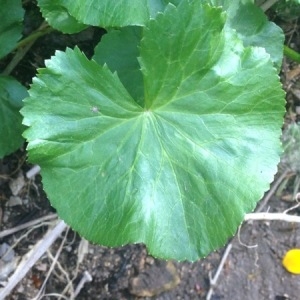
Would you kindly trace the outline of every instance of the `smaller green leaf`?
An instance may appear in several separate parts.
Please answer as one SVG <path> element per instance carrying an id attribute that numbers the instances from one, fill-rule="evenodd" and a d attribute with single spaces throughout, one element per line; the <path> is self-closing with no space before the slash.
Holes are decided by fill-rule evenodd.
<path id="1" fill-rule="evenodd" d="M 64 0 L 37 0 L 42 13 L 47 22 L 54 28 L 64 33 L 70 34 L 79 32 L 87 28 L 87 25 L 83 24 L 78 21 L 72 16 L 70 15 L 68 11 L 64 5 Z"/>
<path id="2" fill-rule="evenodd" d="M 226 11 L 228 17 L 227 22 L 227 26 L 236 30 L 240 39 L 243 41 L 245 47 L 250 46 L 262 47 L 266 49 L 267 53 L 269 53 L 272 61 L 279 71 L 283 56 L 283 49 L 284 35 L 280 27 L 269 21 L 261 9 L 254 4 L 252 0 L 207 0 L 210 4 L 217 6 L 222 6 L 224 11 Z"/>
<path id="3" fill-rule="evenodd" d="M 137 57 L 139 56 L 139 48 L 142 31 L 141 27 L 126 27 L 119 30 L 113 30 L 104 36 L 95 49 L 95 54 L 93 59 L 101 65 L 107 64 L 109 68 L 112 72 L 117 72 L 121 81 L 133 98 L 142 106 L 143 104 L 143 96 L 144 92 L 143 87 L 143 79 L 142 75 Z"/>
<path id="4" fill-rule="evenodd" d="M 176 6 L 182 1 L 180 0 L 148 0 L 148 3 L 150 12 L 150 16 L 153 18 L 155 17 L 158 12 L 163 12 L 166 6 L 170 3 L 171 3 Z"/>
<path id="5" fill-rule="evenodd" d="M 277 16 L 278 16 L 285 20 L 285 21 L 299 18 L 300 14 L 300 0 L 280 0 L 271 8 L 275 10 Z"/>
<path id="6" fill-rule="evenodd" d="M 0 158 L 16 150 L 23 142 L 22 134 L 24 127 L 22 124 L 22 117 L 19 111 L 22 106 L 22 100 L 28 95 L 25 87 L 24 87 L 17 81 L 11 77 L 5 77 L 1 76 L 0 79 L 0 132 Z"/>
<path id="7" fill-rule="evenodd" d="M 282 61 L 283 55 L 283 49 L 284 35 L 280 27 L 279 27 L 274 23 L 268 21 L 266 16 L 261 9 L 252 4 L 253 3 L 248 3 L 244 5 L 240 4 L 235 16 L 232 16 L 229 20 L 231 26 L 236 29 L 239 36 L 243 41 L 245 46 L 256 46 L 265 48 L 270 55 L 271 59 L 278 70 L 280 69 Z"/>
<path id="8" fill-rule="evenodd" d="M 6 55 L 13 50 L 17 43 L 17 42 L 21 37 L 22 27 L 22 23 L 24 12 L 22 8 L 20 0 L 1 0 L 0 19 L 1 20 L 0 25 L 0 59 Z"/>
<path id="9" fill-rule="evenodd" d="M 155 15 L 156 15 L 158 11 L 163 11 L 165 7 L 166 6 L 169 1 L 159 0 L 150 0 L 149 3 L 149 7 L 150 15 L 151 17 L 155 17 Z M 165 3 L 166 1 L 167 3 Z"/>

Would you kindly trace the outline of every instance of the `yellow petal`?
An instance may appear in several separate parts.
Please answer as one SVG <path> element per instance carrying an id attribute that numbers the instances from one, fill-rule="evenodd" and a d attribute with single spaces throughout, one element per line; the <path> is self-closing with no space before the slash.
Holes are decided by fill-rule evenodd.
<path id="1" fill-rule="evenodd" d="M 285 255 L 282 261 L 283 266 L 285 267 L 288 272 L 295 274 L 300 274 L 300 249 L 290 249 Z"/>

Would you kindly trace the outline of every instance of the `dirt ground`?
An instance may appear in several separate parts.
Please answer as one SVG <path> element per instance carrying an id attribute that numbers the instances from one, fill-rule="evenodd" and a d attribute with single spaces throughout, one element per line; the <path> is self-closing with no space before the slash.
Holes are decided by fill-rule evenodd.
<path id="1" fill-rule="evenodd" d="M 88 243 L 70 229 L 64 232 L 34 266 L 26 276 L 16 287 L 7 299 L 23 300 L 32 299 L 70 299 L 75 292 L 84 274 L 91 276 L 91 281 L 85 282 L 75 299 L 206 299 L 209 289 L 213 287 L 213 292 L 210 299 L 254 300 L 269 300 L 300 299 L 300 277 L 287 272 L 282 265 L 282 258 L 286 251 L 292 248 L 300 248 L 300 225 L 279 221 L 250 221 L 243 224 L 238 233 L 229 243 L 231 250 L 226 260 L 215 286 L 211 285 L 210 278 L 214 276 L 226 249 L 225 247 L 194 263 L 158 260 L 148 255 L 144 245 L 130 245 L 112 249 Z M 13 247 L 10 257 L 4 262 L 0 260 L 0 288 L 6 284 L 9 276 L 13 273 L 21 258 L 35 245 L 40 241 L 56 220 L 45 220 L 12 234 L 1 237 L 1 233 L 8 229 L 55 213 L 44 193 L 39 175 L 27 180 L 26 173 L 33 166 L 26 164 L 26 154 L 23 148 L 15 153 L 0 160 L 0 257 L 4 248 Z M 55 32 L 41 38 L 34 44 L 12 74 L 28 87 L 38 67 L 42 67 L 44 60 L 54 54 L 55 49 L 64 49 L 78 44 L 87 55 L 91 57 L 93 48 L 98 42 L 105 31 L 91 28 L 77 35 L 65 35 Z M 287 94 L 287 107 L 286 124 L 300 119 L 300 66 L 284 58 L 281 76 L 282 82 Z M 298 191 L 296 174 L 286 172 L 280 188 L 265 205 L 263 211 L 282 212 L 294 205 L 293 194 Z M 286 42 L 294 49 L 300 51 L 300 31 L 299 20 L 295 19 L 287 21 L 275 20 L 283 28 L 286 35 Z M 38 27 L 42 20 L 33 0 L 25 5 L 27 18 L 25 29 L 25 35 Z M 47 280 L 43 294 L 37 296 L 58 253 L 58 259 Z M 282 163 L 275 181 L 286 171 L 285 167 Z M 10 61 L 12 57 L 0 62 L 0 67 Z M 299 208 L 290 212 L 295 215 L 299 215 Z"/>

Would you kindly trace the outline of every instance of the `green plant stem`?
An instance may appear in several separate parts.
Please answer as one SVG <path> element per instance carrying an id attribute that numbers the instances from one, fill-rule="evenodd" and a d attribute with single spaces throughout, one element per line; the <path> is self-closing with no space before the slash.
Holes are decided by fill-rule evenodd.
<path id="1" fill-rule="evenodd" d="M 18 64 L 23 58 L 29 50 L 33 44 L 34 42 L 35 41 L 31 41 L 31 42 L 27 44 L 27 45 L 23 47 L 18 49 L 15 54 L 11 61 L 10 62 L 6 67 L 2 73 L 0 74 L 3 75 L 8 76 Z"/>
<path id="2" fill-rule="evenodd" d="M 285 45 L 284 48 L 284 55 L 285 55 L 289 58 L 299 63 L 300 63 L 300 53 L 297 52 L 289 47 Z"/>
<path id="3" fill-rule="evenodd" d="M 42 28 L 42 26 L 36 31 L 35 31 L 31 34 L 19 42 L 15 48 L 16 49 L 18 49 L 23 47 L 27 45 L 32 42 L 35 42 L 38 38 L 43 36 L 53 31 L 54 29 L 52 28 L 47 26 L 47 27 Z"/>
<path id="4" fill-rule="evenodd" d="M 2 75 L 9 75 L 12 71 L 18 64 L 29 50 L 34 43 L 38 38 L 47 34 L 54 30 L 53 28 L 49 27 L 49 25 L 45 22 L 43 22 L 41 26 L 35 31 L 25 38 L 18 43 L 14 50 L 17 50 L 13 58 L 2 73 Z"/>

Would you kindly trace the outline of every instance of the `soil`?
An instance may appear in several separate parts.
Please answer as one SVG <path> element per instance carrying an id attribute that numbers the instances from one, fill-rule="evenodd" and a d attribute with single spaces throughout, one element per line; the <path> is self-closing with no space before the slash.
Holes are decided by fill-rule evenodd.
<path id="1" fill-rule="evenodd" d="M 211 286 L 209 278 L 215 274 L 226 248 L 221 249 L 194 263 L 158 260 L 148 255 L 145 246 L 138 244 L 115 248 L 109 248 L 91 244 L 83 239 L 69 228 L 51 247 L 32 268 L 7 299 L 69 299 L 86 271 L 93 280 L 84 284 L 75 299 L 205 299 Z M 300 247 L 300 228 L 297 224 L 280 221 L 252 221 L 243 224 L 236 236 L 229 243 L 232 247 L 221 272 L 210 299 L 239 300 L 268 299 L 273 300 L 300 299 L 300 277 L 287 272 L 282 264 L 282 258 L 288 249 Z M 25 144 L 24 148 L 0 161 L 0 232 L 38 218 L 55 213 L 43 191 L 40 175 L 28 180 L 25 174 L 32 166 L 26 163 Z M 54 54 L 55 50 L 78 45 L 91 58 L 92 50 L 104 34 L 104 30 L 90 28 L 77 35 L 64 35 L 55 31 L 39 39 L 30 49 L 18 66 L 11 73 L 25 85 L 29 86 L 36 72 L 36 68 L 44 66 L 44 60 Z M 0 257 L 2 248 L 14 246 L 10 259 L 0 265 L 0 288 L 6 284 L 8 278 L 14 271 L 19 261 L 29 250 L 41 240 L 53 222 L 48 220 L 6 236 L 0 239 Z M 300 66 L 284 58 L 281 76 L 282 82 L 287 94 L 287 108 L 286 123 L 300 119 L 300 70 Z M 277 193 L 272 196 L 263 211 L 282 212 L 294 205 L 293 193 L 298 192 L 295 175 L 290 175 Z M 300 27 L 295 19 L 287 21 L 274 19 L 282 27 L 286 35 L 286 42 L 295 50 L 300 51 Z M 25 1 L 26 14 L 24 36 L 39 26 L 42 20 L 34 1 Z M 54 256 L 59 253 L 58 261 L 47 280 L 44 291 L 44 296 L 37 297 L 53 261 Z M 0 62 L 0 68 L 12 59 L 13 54 Z M 276 178 L 282 174 L 284 168 L 282 164 Z M 294 209 L 291 214 L 299 215 L 300 209 Z"/>

